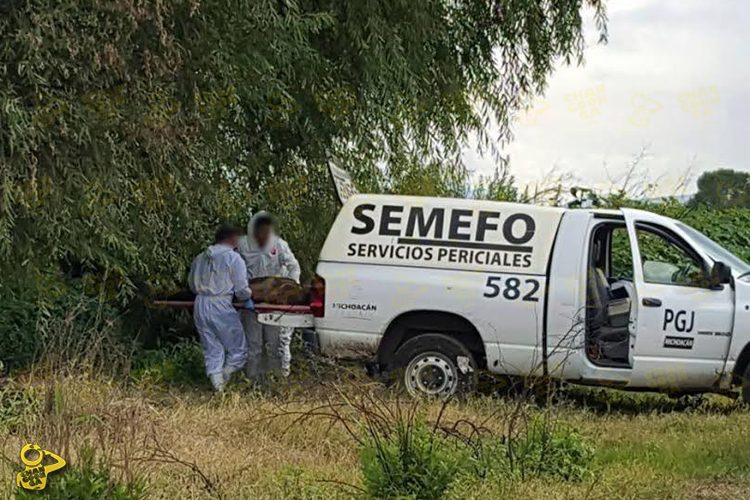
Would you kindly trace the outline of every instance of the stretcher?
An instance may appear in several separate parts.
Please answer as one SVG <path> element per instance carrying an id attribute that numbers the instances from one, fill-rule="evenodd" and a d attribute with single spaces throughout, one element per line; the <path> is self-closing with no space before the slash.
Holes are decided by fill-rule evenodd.
<path id="1" fill-rule="evenodd" d="M 286 305 L 263 303 L 256 303 L 254 311 L 257 315 L 259 322 L 265 324 L 273 326 L 282 326 L 294 328 L 308 328 L 313 326 L 313 318 L 309 305 Z M 159 308 L 181 308 L 188 309 L 193 307 L 195 301 L 189 300 L 156 300 L 151 303 Z M 238 309 L 242 311 L 246 311 L 242 302 L 235 302 L 233 305 Z"/>

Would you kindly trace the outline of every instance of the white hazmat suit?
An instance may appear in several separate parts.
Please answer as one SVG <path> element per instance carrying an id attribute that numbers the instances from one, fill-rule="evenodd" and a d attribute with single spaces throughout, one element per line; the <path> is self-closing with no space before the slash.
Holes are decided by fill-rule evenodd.
<path id="1" fill-rule="evenodd" d="M 290 345 L 293 329 L 264 325 L 258 322 L 255 315 L 250 314 L 243 317 L 243 323 L 248 342 L 248 360 L 246 371 L 248 378 L 255 379 L 270 371 L 281 371 L 286 377 L 289 373 L 291 359 Z M 246 265 L 248 279 L 268 277 L 287 277 L 299 282 L 300 274 L 300 266 L 286 241 L 273 234 L 262 249 L 255 240 L 255 227 L 259 219 L 271 217 L 267 212 L 261 211 L 254 215 L 250 220 L 247 227 L 247 235 L 240 240 L 238 250 Z"/>
<path id="2" fill-rule="evenodd" d="M 242 368 L 246 362 L 248 350 L 239 312 L 234 307 L 232 303 L 234 296 L 243 301 L 251 298 L 252 293 L 248 285 L 246 270 L 242 257 L 229 246 L 224 244 L 215 244 L 197 256 L 192 263 L 189 278 L 189 285 L 196 297 L 194 308 L 194 321 L 200 337 L 204 352 L 206 371 L 212 383 L 217 390 L 221 390 L 226 379 L 234 372 Z"/>

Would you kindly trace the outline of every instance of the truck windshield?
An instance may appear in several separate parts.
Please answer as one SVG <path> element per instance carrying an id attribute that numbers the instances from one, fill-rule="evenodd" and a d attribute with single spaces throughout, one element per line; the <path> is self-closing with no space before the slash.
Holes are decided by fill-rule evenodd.
<path id="1" fill-rule="evenodd" d="M 732 270 L 740 275 L 750 272 L 750 265 L 724 248 L 720 245 L 712 240 L 702 233 L 691 227 L 681 223 L 677 224 L 683 229 L 714 261 L 721 261 L 730 266 Z"/>

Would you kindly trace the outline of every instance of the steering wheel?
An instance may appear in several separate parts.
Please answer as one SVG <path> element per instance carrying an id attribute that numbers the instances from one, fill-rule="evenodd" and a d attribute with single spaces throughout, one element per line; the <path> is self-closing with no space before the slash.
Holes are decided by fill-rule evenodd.
<path id="1" fill-rule="evenodd" d="M 685 285 L 702 287 L 707 286 L 709 282 L 709 278 L 702 269 L 687 265 L 675 272 L 672 276 L 672 283 Z"/>
<path id="2" fill-rule="evenodd" d="M 690 273 L 692 269 L 689 266 L 679 267 L 679 269 L 673 273 L 671 277 L 672 283 L 688 283 L 692 281 Z"/>

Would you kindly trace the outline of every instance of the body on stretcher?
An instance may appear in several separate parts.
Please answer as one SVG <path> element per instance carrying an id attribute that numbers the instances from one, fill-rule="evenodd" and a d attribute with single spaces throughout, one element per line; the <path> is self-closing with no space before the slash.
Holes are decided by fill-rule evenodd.
<path id="1" fill-rule="evenodd" d="M 255 312 L 260 323 L 275 326 L 282 326 L 294 328 L 308 328 L 313 326 L 313 318 L 309 306 L 305 305 L 286 305 L 263 303 L 259 303 L 255 305 Z M 191 300 L 156 300 L 152 304 L 159 307 L 172 308 L 192 308 L 195 302 Z M 235 302 L 234 305 L 237 309 L 244 310 L 243 302 Z"/>

